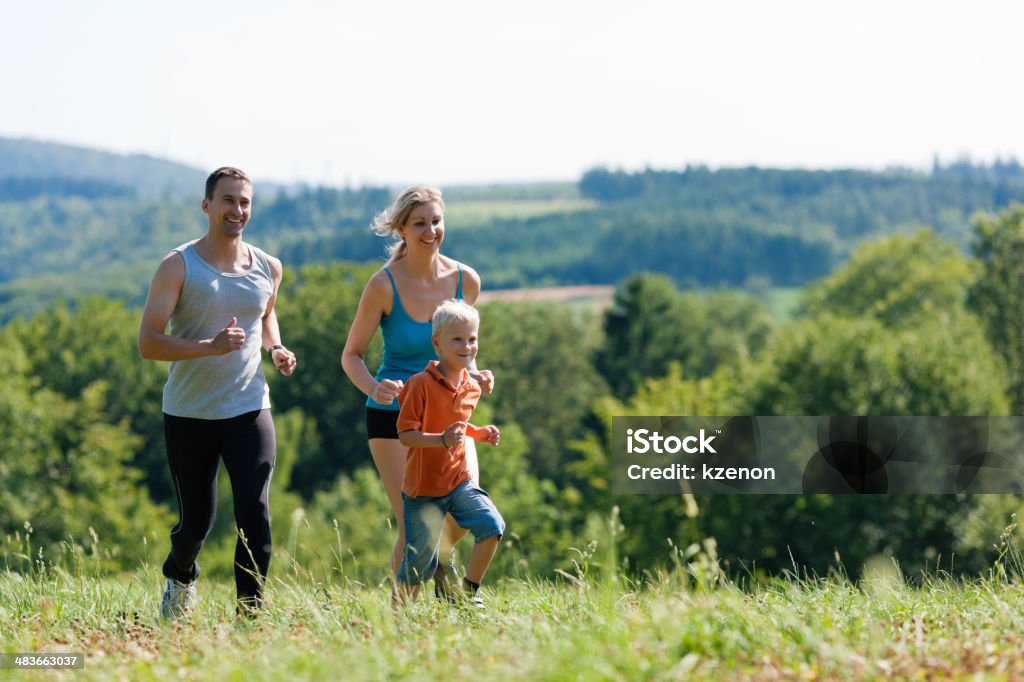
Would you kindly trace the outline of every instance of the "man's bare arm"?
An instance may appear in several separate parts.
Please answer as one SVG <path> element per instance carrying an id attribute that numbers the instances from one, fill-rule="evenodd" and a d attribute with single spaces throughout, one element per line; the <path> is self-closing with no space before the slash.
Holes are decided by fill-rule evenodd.
<path id="1" fill-rule="evenodd" d="M 185 276 L 183 260 L 178 253 L 172 252 L 159 265 L 151 283 L 139 330 L 138 345 L 141 357 L 150 360 L 173 361 L 186 360 L 211 355 L 221 355 L 240 349 L 245 339 L 245 331 L 236 326 L 237 319 L 225 320 L 226 326 L 214 338 L 198 340 L 178 338 L 166 334 L 167 325 L 178 301 Z"/>
<path id="2" fill-rule="evenodd" d="M 275 346 L 283 345 L 278 321 L 274 307 L 276 303 L 277 294 L 283 274 L 283 268 L 279 260 L 268 255 L 267 258 L 273 281 L 273 291 L 262 319 L 262 344 L 264 349 L 270 351 L 272 361 L 280 373 L 288 377 L 293 373 L 297 365 L 296 357 L 291 351 L 283 347 L 271 350 Z"/>

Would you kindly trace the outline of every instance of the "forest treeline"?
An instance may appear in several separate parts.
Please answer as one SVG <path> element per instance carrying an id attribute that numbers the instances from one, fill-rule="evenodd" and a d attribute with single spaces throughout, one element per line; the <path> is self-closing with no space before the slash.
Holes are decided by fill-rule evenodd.
<path id="1" fill-rule="evenodd" d="M 610 428 L 612 415 L 1009 415 L 1024 410 L 1024 299 L 1024 207 L 975 218 L 966 255 L 956 242 L 927 229 L 870 241 L 855 250 L 842 266 L 806 287 L 797 316 L 775 320 L 756 298 L 736 292 L 700 293 L 684 290 L 665 273 L 635 273 L 621 281 L 609 308 L 541 302 L 482 305 L 479 364 L 496 373 L 496 391 L 483 401 L 477 419 L 502 427 L 502 447 L 480 449 L 482 481 L 503 511 L 510 529 L 495 569 L 506 574 L 552 577 L 595 541 L 607 542 L 609 517 L 617 520 L 617 556 L 634 575 L 670 566 L 696 543 L 720 557 L 731 572 L 756 578 L 794 568 L 823 573 L 841 563 L 851 575 L 873 555 L 895 556 L 908 573 L 926 568 L 968 573 L 990 567 L 1000 535 L 1020 503 L 1010 496 L 729 496 L 703 497 L 616 495 L 610 489 Z M 0 544 L 5 563 L 16 570 L 37 553 L 57 558 L 76 545 L 113 569 L 128 570 L 161 560 L 174 509 L 163 450 L 160 397 L 167 366 L 140 360 L 135 345 L 140 310 L 119 300 L 93 296 L 10 322 L 0 332 L 6 362 L 0 364 Z M 286 379 L 269 372 L 280 449 L 271 498 L 278 549 L 309 564 L 343 564 L 350 579 L 380 581 L 390 547 L 387 504 L 366 449 L 361 395 L 342 374 L 338 359 L 364 283 L 379 265 L 335 262 L 287 269 L 278 306 L 284 340 L 300 359 L 300 370 Z M 227 571 L 233 541 L 229 498 L 224 494 L 212 544 L 224 549 L 205 553 L 213 570 Z M 381 349 L 372 346 L 367 361 L 375 367 Z"/>
<path id="2" fill-rule="evenodd" d="M 975 212 L 996 212 L 1024 199 L 1024 177 L 1015 161 L 980 167 L 961 162 L 925 173 L 895 170 L 883 172 L 689 168 L 679 171 L 624 172 L 598 168 L 585 173 L 576 185 L 556 185 L 563 199 L 583 200 L 565 210 L 547 187 L 453 188 L 448 194 L 456 207 L 461 199 L 492 208 L 449 220 L 447 250 L 452 256 L 475 264 L 490 288 L 586 284 L 616 284 L 637 271 L 661 272 L 681 288 L 800 286 L 829 274 L 860 243 L 926 226 L 966 251 Z M 145 275 L 171 247 L 193 237 L 202 227 L 198 209 L 201 182 L 190 196 L 136 193 L 122 182 L 9 177 L 0 182 L 0 322 L 36 312 L 56 298 L 85 293 L 115 296 L 139 305 L 145 294 Z M 301 188 L 287 191 L 257 184 L 253 217 L 246 235 L 255 243 L 279 256 L 291 267 L 340 260 L 362 262 L 382 259 L 383 243 L 367 228 L 373 215 L 388 205 L 393 189 L 368 187 L 356 189 Z M 523 215 L 499 209 L 535 197 L 551 201 L 552 211 Z"/>

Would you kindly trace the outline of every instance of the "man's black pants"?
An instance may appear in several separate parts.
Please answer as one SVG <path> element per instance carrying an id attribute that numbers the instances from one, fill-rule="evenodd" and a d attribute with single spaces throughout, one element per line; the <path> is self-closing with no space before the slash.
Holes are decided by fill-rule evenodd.
<path id="1" fill-rule="evenodd" d="M 162 569 L 165 576 L 187 584 L 196 579 L 201 571 L 196 559 L 215 521 L 219 462 L 222 457 L 231 482 L 236 524 L 239 534 L 235 552 L 235 577 L 238 597 L 242 600 L 259 600 L 270 563 L 271 541 L 268 493 L 276 455 L 275 433 L 270 410 L 259 410 L 224 420 L 205 420 L 164 415 L 166 443 L 170 470 L 179 505 L 179 521 L 171 530 L 171 549 Z"/>

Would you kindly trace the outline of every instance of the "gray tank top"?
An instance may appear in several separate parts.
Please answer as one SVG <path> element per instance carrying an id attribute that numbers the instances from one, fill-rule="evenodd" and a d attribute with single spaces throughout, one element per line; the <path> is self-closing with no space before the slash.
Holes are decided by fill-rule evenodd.
<path id="1" fill-rule="evenodd" d="M 191 242 L 173 249 L 183 257 L 185 276 L 178 302 L 170 320 L 170 335 L 190 339 L 212 338 L 236 317 L 238 326 L 245 330 L 246 337 L 242 349 L 226 354 L 171 362 L 168 379 L 163 392 L 162 412 L 174 416 L 212 420 L 229 418 L 270 407 L 269 391 L 261 365 L 262 319 L 273 290 L 273 280 L 265 254 L 259 249 L 246 243 L 251 255 L 251 265 L 245 272 L 237 274 L 220 273 L 201 258 Z"/>

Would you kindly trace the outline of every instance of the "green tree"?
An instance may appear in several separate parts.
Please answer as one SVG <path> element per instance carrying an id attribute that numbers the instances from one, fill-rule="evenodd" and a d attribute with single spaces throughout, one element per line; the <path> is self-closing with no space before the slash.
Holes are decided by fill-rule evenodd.
<path id="1" fill-rule="evenodd" d="M 646 378 L 665 375 L 670 362 L 679 358 L 682 344 L 681 327 L 690 321 L 679 318 L 679 296 L 672 281 L 665 276 L 643 273 L 630 277 L 617 289 L 612 306 L 604 313 L 604 345 L 598 349 L 595 359 L 595 366 L 608 383 L 614 395 L 623 397 L 631 395 Z"/>
<path id="2" fill-rule="evenodd" d="M 972 315 L 954 310 L 938 319 L 930 320 L 912 328 L 891 328 L 874 319 L 839 318 L 828 315 L 794 321 L 778 331 L 757 363 L 748 396 L 752 415 L 1003 415 L 1009 411 L 1001 361 L 990 347 Z"/>
<path id="3" fill-rule="evenodd" d="M 71 305 L 60 302 L 29 320 L 16 320 L 0 331 L 0 344 L 17 343 L 24 348 L 30 372 L 44 388 L 54 391 L 70 401 L 77 401 L 87 387 L 101 380 L 112 388 L 105 395 L 104 411 L 110 424 L 117 424 L 126 419 L 130 429 L 139 439 L 133 453 L 132 463 L 143 472 L 145 483 L 156 500 L 169 503 L 174 499 L 167 470 L 162 415 L 160 408 L 162 392 L 167 375 L 167 363 L 142 361 L 137 350 L 139 311 L 127 309 L 123 302 L 97 297 L 75 300 Z"/>
<path id="4" fill-rule="evenodd" d="M 762 302 L 744 293 L 728 291 L 720 291 L 704 295 L 687 292 L 680 293 L 680 319 L 678 323 L 682 338 L 677 354 L 686 377 L 706 377 L 712 375 L 718 368 L 728 366 L 741 367 L 761 352 L 773 332 L 775 320 Z"/>
<path id="5" fill-rule="evenodd" d="M 501 425 L 502 441 L 498 448 L 483 445 L 478 448 L 484 485 L 505 519 L 507 528 L 493 568 L 497 575 L 516 575 L 522 577 L 551 576 L 555 568 L 564 567 L 573 545 L 573 529 L 579 510 L 580 493 L 570 485 L 558 485 L 553 480 L 538 475 L 529 457 L 531 445 L 524 431 L 515 423 L 502 421 Z M 468 558 L 468 548 L 462 548 L 463 557 Z"/>
<path id="6" fill-rule="evenodd" d="M 911 238 L 898 237 L 861 248 L 850 261 L 809 292 L 804 305 L 806 316 L 778 329 L 755 365 L 744 392 L 753 415 L 1003 415 L 1009 411 L 1002 361 L 993 351 L 975 318 L 962 304 L 972 276 L 967 262 L 948 245 L 924 231 Z M 704 503 L 709 515 L 701 527 L 718 538 L 722 556 L 751 562 L 769 571 L 780 571 L 792 562 L 818 572 L 829 570 L 838 555 L 852 574 L 873 554 L 897 556 L 906 571 L 918 571 L 931 561 L 969 550 L 977 557 L 976 545 L 966 546 L 957 541 L 966 518 L 979 499 L 931 495 L 872 498 L 820 495 L 797 498 L 712 498 Z"/>
<path id="7" fill-rule="evenodd" d="M 802 303 L 804 314 L 811 317 L 828 313 L 837 317 L 872 317 L 889 326 L 913 324 L 917 320 L 939 316 L 949 311 L 962 308 L 974 275 L 970 262 L 953 243 L 943 240 L 927 229 L 922 229 L 910 236 L 899 235 L 859 247 L 847 262 L 823 280 L 809 287 Z"/>
<path id="8" fill-rule="evenodd" d="M 771 340 L 759 364 L 758 378 L 751 390 L 752 406 L 756 414 L 879 415 L 998 415 L 1007 413 L 1006 384 L 1003 379 L 1003 363 L 986 340 L 976 317 L 964 307 L 974 277 L 972 265 L 950 244 L 923 229 L 911 237 L 896 236 L 858 249 L 846 264 L 809 290 L 803 303 L 805 317 L 788 324 Z"/>
<path id="9" fill-rule="evenodd" d="M 340 356 L 365 283 L 379 266 L 334 263 L 330 265 L 308 265 L 296 271 L 286 269 L 277 309 L 284 343 L 297 355 L 299 365 L 292 377 L 282 378 L 265 365 L 271 387 L 271 397 L 275 410 L 285 411 L 298 408 L 315 422 L 315 436 L 308 436 L 291 472 L 291 486 L 308 500 L 316 490 L 329 486 L 340 472 L 351 472 L 370 461 L 365 429 L 364 406 L 366 398 L 348 379 L 340 366 Z M 374 372 L 380 361 L 380 343 L 376 340 L 367 351 L 367 366 Z"/>
<path id="10" fill-rule="evenodd" d="M 169 513 L 151 502 L 141 482 L 141 474 L 129 463 L 140 439 L 129 431 L 126 420 L 112 423 L 103 410 L 113 389 L 101 380 L 86 387 L 74 401 L 40 385 L 40 381 L 30 374 L 31 364 L 21 344 L 9 339 L 5 345 L 5 362 L 0 364 L 0 380 L 5 388 L 0 394 L 0 481 L 0 538 L 31 528 L 33 547 L 45 548 L 44 557 L 54 561 L 65 560 L 64 543 L 83 548 L 108 568 L 131 569 L 147 558 L 146 545 L 169 526 Z"/>
<path id="11" fill-rule="evenodd" d="M 617 396 L 629 396 L 645 379 L 664 376 L 672 362 L 679 363 L 686 377 L 708 377 L 720 366 L 744 362 L 757 354 L 769 338 L 773 325 L 771 315 L 760 302 L 749 296 L 733 292 L 715 292 L 709 295 L 677 291 L 671 281 L 663 276 L 641 273 L 627 279 L 617 290 L 613 304 L 604 315 L 604 343 L 597 352 L 595 363 Z"/>
<path id="12" fill-rule="evenodd" d="M 577 491 L 580 497 L 574 506 L 569 506 L 572 496 L 567 497 L 565 508 L 574 511 L 566 521 L 572 523 L 574 533 L 582 533 L 587 513 L 607 516 L 615 505 L 619 508 L 621 522 L 626 531 L 619 536 L 617 551 L 628 563 L 631 570 L 641 572 L 672 565 L 672 545 L 684 548 L 706 536 L 702 503 L 691 495 L 638 495 L 613 494 L 610 483 L 612 418 L 617 416 L 682 415 L 724 415 L 745 413 L 741 376 L 732 374 L 735 368 L 723 368 L 711 376 L 698 379 L 684 379 L 680 365 L 673 362 L 665 376 L 645 380 L 630 399 L 625 402 L 605 395 L 593 404 L 593 418 L 583 436 L 570 444 L 570 450 L 574 457 L 568 467 L 567 490 Z M 732 515 L 727 522 L 739 527 L 744 525 L 743 516 Z M 756 513 L 756 505 L 746 505 L 746 513 Z"/>
<path id="13" fill-rule="evenodd" d="M 481 319 L 478 366 L 493 371 L 495 378 L 494 394 L 482 400 L 492 406 L 498 424 L 513 422 L 520 425 L 529 444 L 527 455 L 532 470 L 537 477 L 559 479 L 566 441 L 575 437 L 592 401 L 605 391 L 604 383 L 589 361 L 596 343 L 595 337 L 596 321 L 589 311 L 561 305 L 518 303 L 491 303 L 481 308 Z"/>
<path id="14" fill-rule="evenodd" d="M 974 222 L 973 253 L 981 262 L 982 272 L 971 290 L 968 305 L 983 319 L 988 338 L 1005 362 L 1013 413 L 1024 414 L 1024 294 L 1024 206 L 1016 204 L 1009 209 L 995 216 L 986 214 L 979 215 Z"/>

